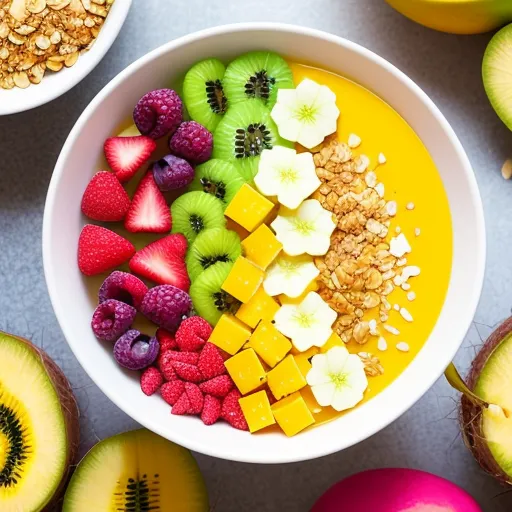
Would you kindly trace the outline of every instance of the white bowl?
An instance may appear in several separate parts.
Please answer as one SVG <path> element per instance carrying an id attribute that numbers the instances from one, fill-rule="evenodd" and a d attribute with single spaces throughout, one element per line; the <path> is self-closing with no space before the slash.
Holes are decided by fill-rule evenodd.
<path id="1" fill-rule="evenodd" d="M 113 5 L 101 29 L 97 39 L 90 50 L 81 54 L 76 64 L 70 68 L 63 68 L 59 73 L 47 73 L 39 85 L 31 85 L 25 89 L 14 88 L 10 90 L 0 89 L 0 116 L 23 112 L 42 105 L 64 94 L 77 84 L 89 74 L 103 58 L 114 42 L 124 23 L 133 0 L 117 0 Z"/>
<path id="2" fill-rule="evenodd" d="M 319 31 L 281 24 L 253 23 L 218 27 L 190 35 L 164 45 L 135 62 L 107 85 L 88 106 L 69 135 L 57 163 L 49 189 L 45 211 L 43 233 L 43 251 L 46 280 L 54 309 L 68 343 L 86 372 L 110 399 L 132 418 L 153 431 L 179 444 L 201 453 L 222 458 L 256 463 L 281 463 L 315 458 L 344 449 L 368 437 L 388 425 L 416 402 L 440 376 L 459 348 L 475 312 L 483 280 L 485 256 L 485 235 L 481 200 L 470 164 L 458 139 L 442 114 L 419 87 L 387 61 L 354 43 Z M 229 59 L 242 52 L 263 48 L 273 50 L 287 56 L 333 70 L 352 79 L 373 91 L 397 110 L 420 136 L 435 161 L 448 195 L 453 223 L 453 265 L 446 301 L 435 328 L 421 352 L 393 384 L 367 403 L 334 421 L 287 439 L 283 434 L 250 435 L 220 423 L 207 428 L 198 419 L 171 416 L 167 405 L 157 396 L 147 398 L 140 390 L 138 380 L 119 368 L 103 344 L 97 342 L 90 328 L 90 321 L 94 306 L 86 292 L 83 278 L 76 263 L 77 243 L 80 231 L 85 222 L 79 207 L 82 194 L 93 173 L 104 140 L 129 113 L 144 92 L 164 86 L 183 74 L 197 60 L 213 56 Z"/>

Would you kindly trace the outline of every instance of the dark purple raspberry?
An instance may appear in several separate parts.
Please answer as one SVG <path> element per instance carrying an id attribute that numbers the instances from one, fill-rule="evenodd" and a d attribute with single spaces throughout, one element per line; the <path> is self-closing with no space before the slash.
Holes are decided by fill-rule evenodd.
<path id="1" fill-rule="evenodd" d="M 105 341 L 115 341 L 131 327 L 136 315 L 136 308 L 117 300 L 109 299 L 98 305 L 92 317 L 91 326 L 96 337 Z"/>
<path id="2" fill-rule="evenodd" d="M 145 335 L 136 330 L 130 330 L 118 339 L 114 346 L 114 356 L 119 365 L 131 370 L 141 370 L 151 365 L 157 358 L 159 350 L 159 344 L 156 338 Z"/>
<path id="3" fill-rule="evenodd" d="M 148 290 L 148 288 L 140 279 L 133 275 L 125 272 L 118 271 L 114 271 L 105 280 L 99 290 L 99 302 L 102 303 L 110 299 L 114 299 L 139 309 L 143 299 Z"/>
<path id="4" fill-rule="evenodd" d="M 172 285 L 160 285 L 149 290 L 145 296 L 141 306 L 141 312 L 152 321 L 159 326 L 173 333 L 177 330 L 184 316 L 188 315 L 192 307 L 192 303 L 188 294 L 184 291 Z"/>
<path id="5" fill-rule="evenodd" d="M 199 164 L 208 160 L 211 156 L 213 148 L 213 136 L 204 126 L 194 121 L 188 121 L 181 124 L 169 141 L 169 147 L 172 153 L 185 159 L 194 164 Z"/>
<path id="6" fill-rule="evenodd" d="M 168 89 L 158 89 L 150 92 L 144 95 L 138 102 L 134 110 L 133 117 L 135 123 L 141 134 L 146 135 L 154 139 L 160 138 L 168 134 L 172 134 L 183 120 L 182 107 L 182 102 L 179 96 L 174 90 Z"/>
<path id="7" fill-rule="evenodd" d="M 172 155 L 168 155 L 153 164 L 152 168 L 155 181 L 160 190 L 164 192 L 184 187 L 190 184 L 194 178 L 194 170 L 190 164 L 184 159 Z"/>

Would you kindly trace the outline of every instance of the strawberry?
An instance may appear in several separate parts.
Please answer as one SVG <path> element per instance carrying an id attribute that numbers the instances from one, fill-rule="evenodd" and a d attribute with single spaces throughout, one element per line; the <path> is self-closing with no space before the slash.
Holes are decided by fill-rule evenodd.
<path id="1" fill-rule="evenodd" d="M 243 430 L 249 430 L 248 426 L 240 406 L 239 401 L 241 394 L 237 389 L 233 389 L 223 400 L 221 411 L 221 417 L 236 429 Z"/>
<path id="2" fill-rule="evenodd" d="M 184 255 L 187 249 L 186 238 L 181 234 L 172 234 L 150 244 L 135 254 L 129 264 L 131 271 L 158 284 L 170 284 L 185 291 L 188 291 L 190 283 L 184 259 Z"/>
<path id="3" fill-rule="evenodd" d="M 82 212 L 88 217 L 94 220 L 101 221 L 122 221 L 124 218 L 130 206 L 130 198 L 115 175 L 107 171 L 100 171 L 93 176 L 84 193 L 81 205 Z"/>
<path id="4" fill-rule="evenodd" d="M 203 395 L 198 386 L 192 383 L 186 382 L 185 385 L 185 391 L 189 400 L 190 406 L 189 410 L 189 414 L 200 414 L 203 408 L 204 400 Z"/>
<path id="5" fill-rule="evenodd" d="M 212 379 L 227 372 L 226 370 L 222 356 L 218 348 L 211 343 L 207 342 L 201 352 L 198 359 L 197 365 L 202 374 L 205 379 Z"/>
<path id="6" fill-rule="evenodd" d="M 157 368 L 150 366 L 141 374 L 140 383 L 142 391 L 148 396 L 154 394 L 161 386 L 163 382 L 163 376 Z"/>
<path id="7" fill-rule="evenodd" d="M 201 415 L 201 419 L 205 425 L 211 425 L 215 423 L 219 419 L 221 412 L 221 400 L 211 395 L 205 395 L 204 400 L 203 409 Z"/>
<path id="8" fill-rule="evenodd" d="M 170 210 L 163 195 L 156 185 L 152 172 L 148 172 L 140 181 L 125 219 L 125 228 L 129 231 L 135 233 L 139 232 L 154 233 L 165 233 L 170 231 L 172 224 Z"/>
<path id="9" fill-rule="evenodd" d="M 122 137 L 112 137 L 107 139 L 104 144 L 104 151 L 106 159 L 111 169 L 116 175 L 120 182 L 125 182 L 131 179 L 136 172 L 144 163 L 148 161 L 151 155 L 156 148 L 156 142 L 147 136 L 139 135 L 140 136 Z"/>
<path id="10" fill-rule="evenodd" d="M 134 255 L 135 249 L 133 245 L 127 240 L 110 230 L 99 226 L 89 224 L 84 226 L 80 235 L 78 245 L 78 262 L 79 268 L 83 274 L 90 276 L 102 273 L 112 269 L 124 263 Z"/>
<path id="11" fill-rule="evenodd" d="M 179 380 L 175 380 L 173 381 L 164 383 L 161 387 L 160 392 L 163 399 L 170 405 L 174 405 L 179 399 L 185 391 L 185 386 L 183 381 Z"/>
<path id="12" fill-rule="evenodd" d="M 204 382 L 199 385 L 201 391 L 206 394 L 210 394 L 217 397 L 224 397 L 234 388 L 234 384 L 231 378 L 227 375 L 222 375 Z"/>

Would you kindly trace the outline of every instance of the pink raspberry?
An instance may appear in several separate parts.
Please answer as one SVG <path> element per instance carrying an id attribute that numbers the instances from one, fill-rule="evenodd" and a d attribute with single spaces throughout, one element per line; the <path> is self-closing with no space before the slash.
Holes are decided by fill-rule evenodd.
<path id="1" fill-rule="evenodd" d="M 168 89 L 160 89 L 146 93 L 138 102 L 133 113 L 133 118 L 136 125 L 142 135 L 146 135 L 153 139 L 157 139 L 169 134 L 173 133 L 182 121 L 183 117 L 182 110 L 182 102 L 179 96 L 174 90 Z"/>
<path id="2" fill-rule="evenodd" d="M 99 302 L 102 303 L 109 299 L 114 299 L 125 303 L 138 309 L 140 306 L 144 297 L 148 290 L 148 288 L 140 279 L 133 275 L 125 272 L 118 271 L 114 271 L 106 278 L 99 290 Z"/>
<path id="3" fill-rule="evenodd" d="M 160 354 L 164 353 L 169 350 L 173 350 L 178 348 L 175 338 L 172 334 L 164 329 L 160 328 L 156 332 L 156 337 L 160 344 Z"/>
<path id="4" fill-rule="evenodd" d="M 178 361 L 184 363 L 193 365 L 197 365 L 197 363 L 199 358 L 199 354 L 192 352 L 183 352 L 175 351 L 169 350 L 171 351 L 167 351 L 161 361 Z"/>
<path id="5" fill-rule="evenodd" d="M 154 179 L 159 189 L 164 192 L 181 188 L 190 184 L 194 178 L 194 170 L 190 164 L 185 160 L 173 155 L 168 155 L 153 163 L 152 168 Z"/>
<path id="6" fill-rule="evenodd" d="M 160 388 L 163 383 L 163 377 L 159 370 L 155 366 L 148 367 L 141 375 L 140 382 L 142 391 L 148 396 L 152 395 Z"/>
<path id="7" fill-rule="evenodd" d="M 220 417 L 221 411 L 221 400 L 211 395 L 206 395 L 204 398 L 204 402 L 203 409 L 201 415 L 201 419 L 205 425 L 211 425 L 215 423 Z"/>
<path id="8" fill-rule="evenodd" d="M 239 404 L 239 400 L 241 396 L 240 392 L 236 389 L 233 389 L 223 400 L 221 412 L 221 417 L 233 427 L 240 430 L 249 430 L 249 428 Z"/>
<path id="9" fill-rule="evenodd" d="M 204 346 L 199 356 L 199 359 L 197 365 L 205 380 L 213 378 L 226 373 L 226 370 L 222 356 L 218 348 L 213 344 L 208 342 Z"/>
<path id="10" fill-rule="evenodd" d="M 98 339 L 111 342 L 115 341 L 129 329 L 135 319 L 136 313 L 136 309 L 129 305 L 114 299 L 110 299 L 100 303 L 94 312 L 91 323 L 92 330 Z"/>
<path id="11" fill-rule="evenodd" d="M 212 331 L 212 329 L 208 322 L 199 316 L 194 316 L 184 319 L 176 333 L 176 341 L 181 351 L 197 351 L 203 347 L 210 336 Z"/>
<path id="12" fill-rule="evenodd" d="M 203 408 L 204 400 L 203 395 L 199 388 L 196 384 L 186 382 L 185 385 L 185 391 L 189 400 L 190 406 L 189 410 L 189 414 L 195 415 L 200 414 Z"/>
<path id="13" fill-rule="evenodd" d="M 191 364 L 185 363 L 178 361 L 172 361 L 171 365 L 174 370 L 179 377 L 187 382 L 191 382 L 195 383 L 202 382 L 203 378 L 197 366 Z"/>
<path id="14" fill-rule="evenodd" d="M 194 164 L 199 164 L 208 160 L 211 156 L 213 148 L 213 136 L 204 126 L 194 121 L 188 121 L 181 124 L 169 141 L 169 147 L 172 153 L 189 161 Z"/>
<path id="15" fill-rule="evenodd" d="M 234 384 L 231 378 L 227 375 L 220 375 L 222 376 L 215 377 L 207 381 L 203 382 L 199 385 L 200 389 L 203 393 L 212 395 L 220 398 L 224 397 L 234 388 Z"/>
<path id="16" fill-rule="evenodd" d="M 180 380 L 176 380 L 164 383 L 161 387 L 160 391 L 161 395 L 165 402 L 172 406 L 174 406 L 176 403 L 185 392 L 185 383 Z"/>

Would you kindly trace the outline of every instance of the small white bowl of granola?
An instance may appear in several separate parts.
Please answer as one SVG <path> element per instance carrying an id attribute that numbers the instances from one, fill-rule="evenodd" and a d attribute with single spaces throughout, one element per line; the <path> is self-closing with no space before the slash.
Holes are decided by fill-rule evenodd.
<path id="1" fill-rule="evenodd" d="M 113 43 L 123 25 L 131 5 L 131 0 L 102 0 L 0 0 L 0 115 L 7 115 L 25 111 L 42 105 L 64 94 L 87 76 L 102 59 Z"/>

